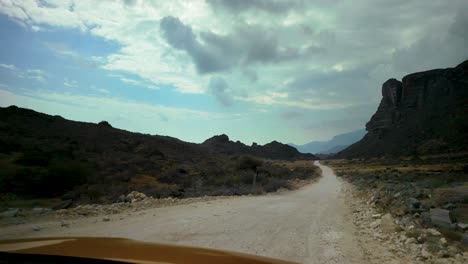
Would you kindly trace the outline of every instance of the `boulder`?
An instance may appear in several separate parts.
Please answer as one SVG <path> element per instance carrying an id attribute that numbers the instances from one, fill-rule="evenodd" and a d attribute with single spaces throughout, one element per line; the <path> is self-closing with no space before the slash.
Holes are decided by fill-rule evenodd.
<path id="1" fill-rule="evenodd" d="M 457 228 L 462 231 L 464 231 L 468 230 L 468 224 L 464 223 L 457 223 Z"/>
<path id="2" fill-rule="evenodd" d="M 427 259 L 431 257 L 433 255 L 425 248 L 424 247 L 421 251 L 421 256 L 425 259 Z"/>
<path id="3" fill-rule="evenodd" d="M 420 208 L 421 204 L 419 200 L 413 197 L 410 197 L 408 200 L 407 204 L 409 212 L 411 213 L 415 213 L 420 212 Z"/>
<path id="4" fill-rule="evenodd" d="M 452 222 L 450 216 L 450 211 L 448 210 L 438 208 L 434 208 L 429 210 L 431 211 L 429 212 L 432 225 L 440 227 L 451 228 L 452 228 Z"/>
<path id="5" fill-rule="evenodd" d="M 422 212 L 420 215 L 420 224 L 426 227 L 430 226 L 431 224 L 431 216 L 429 212 Z"/>
<path id="6" fill-rule="evenodd" d="M 12 217 L 16 217 L 18 215 L 19 209 L 17 208 L 9 208 L 9 209 L 5 211 L 0 213 L 0 218 Z"/>
<path id="7" fill-rule="evenodd" d="M 433 236 L 441 236 L 442 234 L 438 231 L 436 229 L 430 228 L 426 230 L 427 233 Z"/>
<path id="8" fill-rule="evenodd" d="M 37 208 L 33 208 L 32 211 L 34 215 L 39 215 L 47 213 L 51 211 L 51 209 L 47 208 L 35 207 Z"/>
<path id="9" fill-rule="evenodd" d="M 400 227 L 396 224 L 394 219 L 390 213 L 388 213 L 381 217 L 380 225 L 383 232 L 387 233 L 391 233 L 396 232 L 400 230 Z"/>
<path id="10" fill-rule="evenodd" d="M 57 210 L 66 209 L 70 208 L 73 202 L 73 200 L 69 199 L 68 200 L 64 200 L 58 203 L 52 207 L 53 210 Z"/>
<path id="11" fill-rule="evenodd" d="M 464 233 L 462 238 L 461 243 L 464 247 L 468 247 L 468 234 Z"/>

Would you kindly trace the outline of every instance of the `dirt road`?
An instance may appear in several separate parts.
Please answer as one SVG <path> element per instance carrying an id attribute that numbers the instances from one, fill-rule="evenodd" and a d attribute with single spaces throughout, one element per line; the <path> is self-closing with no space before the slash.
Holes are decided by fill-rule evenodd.
<path id="1" fill-rule="evenodd" d="M 69 227 L 61 227 L 59 220 L 40 223 L 41 231 L 34 231 L 31 223 L 3 228 L 0 232 L 0 238 L 36 237 L 43 236 L 102 236 L 123 237 L 156 242 L 164 242 L 228 250 L 249 253 L 305 263 L 367 263 L 356 237 L 349 210 L 345 204 L 341 188 L 342 182 L 336 177 L 331 169 L 316 162 L 323 170 L 323 177 L 317 182 L 296 191 L 275 195 L 244 197 L 145 210 L 132 214 L 112 215 L 110 221 L 105 222 L 98 218 L 86 218 L 77 220 Z"/>

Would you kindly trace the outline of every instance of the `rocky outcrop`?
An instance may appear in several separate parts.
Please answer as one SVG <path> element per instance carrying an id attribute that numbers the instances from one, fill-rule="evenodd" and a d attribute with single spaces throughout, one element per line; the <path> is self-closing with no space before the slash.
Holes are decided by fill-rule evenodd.
<path id="1" fill-rule="evenodd" d="M 313 160 L 318 158 L 312 154 L 305 154 L 301 153 L 295 148 L 288 145 L 276 141 L 263 145 L 259 145 L 255 142 L 250 146 L 244 144 L 239 141 L 231 141 L 227 135 L 224 134 L 218 135 L 204 141 L 201 145 L 212 152 L 228 155 L 248 155 L 277 160 L 298 160 L 302 159 L 307 160 Z"/>
<path id="2" fill-rule="evenodd" d="M 466 136 L 468 128 L 468 60 L 453 68 L 439 69 L 416 73 L 405 76 L 401 82 L 395 79 L 390 79 L 382 85 L 382 100 L 376 112 L 366 125 L 367 134 L 363 139 L 337 154 L 338 157 L 352 157 L 432 153 L 451 151 L 462 151 L 467 149 L 468 143 Z"/>

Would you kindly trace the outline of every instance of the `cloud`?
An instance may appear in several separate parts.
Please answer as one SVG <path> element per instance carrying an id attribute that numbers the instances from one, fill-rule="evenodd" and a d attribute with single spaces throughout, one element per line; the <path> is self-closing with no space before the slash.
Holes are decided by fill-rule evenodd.
<path id="1" fill-rule="evenodd" d="M 203 74 L 213 73 L 227 71 L 241 65 L 241 66 L 269 63 L 279 63 L 307 56 L 308 50 L 304 48 L 300 49 L 292 47 L 280 47 L 279 42 L 276 35 L 270 33 L 271 29 L 257 25 L 249 25 L 245 24 L 237 26 L 231 34 L 227 35 L 217 34 L 210 31 L 203 31 L 199 33 L 199 37 L 193 32 L 192 27 L 183 23 L 178 17 L 168 16 L 161 20 L 160 25 L 163 35 L 169 45 L 178 50 L 185 51 L 192 59 L 196 67 L 198 73 Z M 253 75 L 251 74 L 246 76 L 252 80 Z"/>
<path id="2" fill-rule="evenodd" d="M 209 86 L 208 90 L 209 90 L 211 94 L 215 97 L 220 104 L 224 106 L 231 106 L 233 102 L 232 103 L 232 99 L 228 93 L 228 85 L 224 79 L 217 77 L 212 77 L 210 81 L 208 86 Z"/>
<path id="3" fill-rule="evenodd" d="M 184 25 L 177 17 L 168 16 L 161 19 L 160 25 L 163 32 L 163 35 L 169 44 L 173 47 L 177 49 L 186 51 L 192 58 L 196 66 L 198 72 L 202 74 L 221 71 L 232 67 L 232 62 L 225 60 L 223 55 L 220 49 L 215 49 L 211 50 L 210 47 L 201 44 L 197 39 L 190 26 Z"/>
<path id="4" fill-rule="evenodd" d="M 239 0 L 235 1 L 229 0 L 207 0 L 214 9 L 222 9 L 226 10 L 230 12 L 238 13 L 248 11 L 250 10 L 261 11 L 277 14 L 289 12 L 292 9 L 296 9 L 305 6 L 304 1 L 298 0 L 287 1 L 265 0 Z"/>
<path id="5" fill-rule="evenodd" d="M 17 69 L 15 65 L 9 64 L 0 64 L 0 67 L 3 68 L 10 70 L 15 70 Z"/>
<path id="6" fill-rule="evenodd" d="M 160 88 L 149 81 L 145 80 L 137 80 L 118 74 L 108 74 L 109 77 L 113 77 L 117 78 L 124 83 L 134 86 L 138 86 L 154 90 L 159 90 Z"/>
<path id="7" fill-rule="evenodd" d="M 97 91 L 104 94 L 110 94 L 110 91 L 108 89 L 100 88 L 96 88 L 98 89 L 94 89 Z"/>
<path id="8" fill-rule="evenodd" d="M 302 113 L 298 111 L 289 110 L 287 111 L 281 112 L 280 117 L 285 120 L 293 120 L 298 118 L 302 116 L 303 115 Z"/>
<path id="9" fill-rule="evenodd" d="M 34 80 L 38 82 L 45 83 L 48 75 L 45 71 L 38 69 L 22 69 L 12 64 L 0 64 L 0 68 L 3 68 L 9 70 L 19 78 L 26 79 L 30 79 Z"/>
<path id="10" fill-rule="evenodd" d="M 54 42 L 44 42 L 43 45 L 50 50 L 55 53 L 56 56 L 68 58 L 75 64 L 82 68 L 88 68 L 92 69 L 97 68 L 104 63 L 104 58 L 97 56 L 86 56 L 77 52 L 73 49 L 62 43 Z"/>
<path id="11" fill-rule="evenodd" d="M 78 85 L 77 81 L 73 80 L 68 80 L 70 79 L 66 78 L 65 77 L 63 85 L 70 88 L 76 88 Z"/>

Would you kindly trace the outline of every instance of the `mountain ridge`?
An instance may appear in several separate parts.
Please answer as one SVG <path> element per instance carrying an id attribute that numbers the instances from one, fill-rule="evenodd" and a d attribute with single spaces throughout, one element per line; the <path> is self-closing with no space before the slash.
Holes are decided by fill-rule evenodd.
<path id="1" fill-rule="evenodd" d="M 363 137 L 365 133 L 364 129 L 357 130 L 341 134 L 335 136 L 331 139 L 326 141 L 313 141 L 302 145 L 298 145 L 291 143 L 287 144 L 298 149 L 300 152 L 305 153 L 329 154 L 336 153 L 340 151 L 353 143 L 357 142 L 359 140 Z"/>

